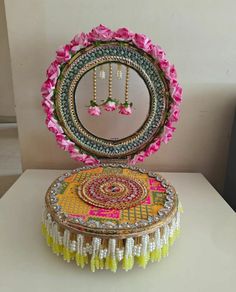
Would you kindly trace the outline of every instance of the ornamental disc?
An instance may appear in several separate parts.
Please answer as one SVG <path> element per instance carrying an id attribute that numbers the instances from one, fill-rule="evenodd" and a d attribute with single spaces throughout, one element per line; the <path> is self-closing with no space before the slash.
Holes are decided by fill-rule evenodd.
<path id="1" fill-rule="evenodd" d="M 133 179 L 128 176 L 115 174 L 113 175 L 96 175 L 93 177 L 89 178 L 79 185 L 78 190 L 78 194 L 81 199 L 90 204 L 101 208 L 112 209 L 124 209 L 134 207 L 136 206 L 144 200 L 148 194 L 146 186 L 140 181 L 137 178 Z"/>

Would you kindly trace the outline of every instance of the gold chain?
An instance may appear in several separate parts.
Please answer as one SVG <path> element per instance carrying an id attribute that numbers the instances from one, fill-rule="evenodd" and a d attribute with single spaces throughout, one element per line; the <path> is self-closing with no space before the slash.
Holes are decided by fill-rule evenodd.
<path id="1" fill-rule="evenodd" d="M 108 98 L 112 98 L 112 63 L 109 63 L 109 79 L 108 94 L 109 92 L 108 97 Z"/>
<path id="2" fill-rule="evenodd" d="M 128 102 L 128 90 L 129 76 L 129 66 L 126 66 L 126 73 L 125 88 L 125 102 Z"/>
<path id="3" fill-rule="evenodd" d="M 96 70 L 96 66 L 93 70 L 93 99 L 95 103 L 96 101 L 97 87 L 97 83 L 96 76 L 97 78 Z"/>

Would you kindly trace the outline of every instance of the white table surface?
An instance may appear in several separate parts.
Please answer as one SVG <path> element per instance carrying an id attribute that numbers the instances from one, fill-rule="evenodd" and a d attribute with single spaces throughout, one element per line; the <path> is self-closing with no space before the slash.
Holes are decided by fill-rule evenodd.
<path id="1" fill-rule="evenodd" d="M 45 192 L 52 181 L 65 171 L 53 170 L 27 170 L 23 174 L 0 201 L 0 292 L 11 291 L 23 292 L 32 291 L 62 291 L 66 292 L 77 291 L 104 291 L 160 291 L 169 292 L 199 291 L 218 292 L 235 291 L 236 277 L 236 216 L 233 211 L 201 174 L 181 173 L 166 173 L 162 174 L 176 187 L 185 211 L 182 215 L 182 234 L 171 249 L 169 256 L 158 263 L 149 264 L 145 270 L 137 267 L 128 272 L 120 270 L 116 273 L 105 271 L 90 272 L 88 268 L 81 270 L 74 262 L 67 264 L 62 258 L 53 254 L 46 244 L 40 230 L 41 216 L 41 210 L 43 205 Z"/>

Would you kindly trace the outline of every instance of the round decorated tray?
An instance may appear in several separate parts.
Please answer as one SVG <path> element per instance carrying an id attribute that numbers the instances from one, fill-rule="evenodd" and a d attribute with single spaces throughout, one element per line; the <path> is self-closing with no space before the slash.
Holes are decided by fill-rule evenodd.
<path id="1" fill-rule="evenodd" d="M 131 269 L 136 261 L 139 266 L 145 267 L 149 261 L 158 261 L 167 255 L 170 248 L 179 232 L 180 210 L 178 199 L 175 189 L 163 178 L 155 172 L 147 172 L 134 166 L 160 149 L 161 144 L 166 143 L 172 138 L 176 123 L 179 118 L 179 107 L 182 97 L 182 89 L 177 80 L 176 69 L 167 59 L 163 50 L 143 34 L 134 33 L 126 28 L 120 28 L 114 32 L 101 24 L 89 32 L 76 35 L 69 44 L 64 45 L 57 50 L 56 57 L 47 70 L 47 80 L 42 84 L 43 107 L 46 114 L 46 125 L 55 136 L 58 145 L 70 154 L 72 158 L 89 166 L 70 171 L 54 181 L 46 193 L 46 202 L 43 217 L 43 232 L 54 253 L 62 255 L 67 262 L 74 259 L 80 268 L 89 263 L 92 271 L 105 268 L 115 272 L 118 266 L 126 270 Z"/>
<path id="2" fill-rule="evenodd" d="M 158 261 L 163 257 L 167 256 L 169 248 L 173 243 L 179 232 L 180 222 L 180 210 L 176 191 L 162 176 L 154 172 L 147 172 L 141 169 L 117 164 L 108 164 L 95 167 L 85 167 L 67 172 L 53 182 L 46 194 L 46 208 L 43 215 L 43 232 L 54 253 L 62 255 L 67 262 L 74 259 L 78 265 L 82 267 L 89 262 L 92 270 L 105 268 L 115 271 L 119 265 L 126 270 L 131 269 L 135 261 L 144 268 L 149 261 Z"/>

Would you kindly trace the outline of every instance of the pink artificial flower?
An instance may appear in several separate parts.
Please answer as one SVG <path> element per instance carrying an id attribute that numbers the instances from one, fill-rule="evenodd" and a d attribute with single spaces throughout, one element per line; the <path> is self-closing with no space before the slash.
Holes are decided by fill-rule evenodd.
<path id="1" fill-rule="evenodd" d="M 73 149 L 75 144 L 71 141 L 65 138 L 63 139 L 57 139 L 57 142 L 61 149 L 66 150 L 64 151 L 69 151 L 69 152 Z"/>
<path id="2" fill-rule="evenodd" d="M 174 78 L 170 80 L 170 88 L 171 92 L 173 92 L 178 84 L 178 82 L 176 78 Z"/>
<path id="3" fill-rule="evenodd" d="M 169 143 L 167 142 L 172 139 L 173 133 L 175 130 L 175 128 L 169 125 L 165 125 L 164 127 L 164 131 L 162 139 L 162 140 L 165 144 Z"/>
<path id="4" fill-rule="evenodd" d="M 177 84 L 172 94 L 172 96 L 173 100 L 177 103 L 175 104 L 180 104 L 182 100 L 182 95 L 183 91 L 181 86 L 178 84 Z"/>
<path id="5" fill-rule="evenodd" d="M 70 152 L 70 154 L 72 158 L 78 161 L 80 161 L 84 162 L 87 156 L 88 155 L 79 152 L 79 150 L 74 148 L 75 149 L 71 149 Z"/>
<path id="6" fill-rule="evenodd" d="M 169 69 L 169 73 L 170 79 L 176 79 L 177 77 L 177 73 L 174 65 L 171 65 Z"/>
<path id="7" fill-rule="evenodd" d="M 56 140 L 57 142 L 61 142 L 62 140 L 66 139 L 65 135 L 62 133 L 58 132 L 55 134 Z"/>
<path id="8" fill-rule="evenodd" d="M 49 118 L 49 116 L 46 120 L 47 128 L 48 126 L 49 131 L 53 132 L 54 134 L 63 133 L 63 132 L 62 128 L 58 125 L 57 120 L 52 117 Z"/>
<path id="9" fill-rule="evenodd" d="M 138 162 L 143 162 L 145 157 L 145 153 L 143 151 L 133 157 L 132 159 L 127 162 L 131 165 L 134 165 Z"/>
<path id="10" fill-rule="evenodd" d="M 164 59 L 160 61 L 159 64 L 160 68 L 164 71 L 165 71 L 165 72 L 169 69 L 170 65 L 169 61 L 165 59 Z"/>
<path id="11" fill-rule="evenodd" d="M 97 106 L 90 106 L 88 110 L 88 113 L 93 116 L 99 116 L 101 113 L 101 111 L 99 107 Z"/>
<path id="12" fill-rule="evenodd" d="M 173 129 L 172 130 L 173 132 L 177 129 L 174 127 L 173 128 L 172 122 L 169 120 L 168 120 L 165 125 L 166 126 Z"/>
<path id="13" fill-rule="evenodd" d="M 157 45 L 153 45 L 151 48 L 151 52 L 150 52 L 153 57 L 154 58 L 160 61 L 164 59 L 166 55 L 164 51 Z"/>
<path id="14" fill-rule="evenodd" d="M 171 109 L 171 113 L 169 118 L 170 122 L 177 122 L 179 119 L 180 114 L 180 110 L 178 106 L 174 105 L 173 105 Z"/>
<path id="15" fill-rule="evenodd" d="M 44 110 L 44 111 L 49 119 L 52 117 L 54 111 L 54 107 L 52 101 L 45 99 L 42 102 L 42 106 Z"/>
<path id="16" fill-rule="evenodd" d="M 139 162 L 143 162 L 145 158 L 145 152 L 143 151 L 139 153 L 137 159 Z"/>
<path id="17" fill-rule="evenodd" d="M 166 78 L 170 80 L 176 80 L 177 76 L 177 73 L 175 68 L 174 65 L 170 65 L 169 68 L 167 68 L 165 72 L 166 74 Z"/>
<path id="18" fill-rule="evenodd" d="M 152 44 L 150 39 L 148 38 L 143 34 L 139 34 L 135 33 L 132 40 L 133 40 L 133 43 L 139 48 L 143 50 L 148 53 L 150 52 L 152 48 Z"/>
<path id="19" fill-rule="evenodd" d="M 105 103 L 104 108 L 105 110 L 109 112 L 116 110 L 116 102 L 112 100 L 109 100 Z"/>
<path id="20" fill-rule="evenodd" d="M 88 35 L 88 40 L 91 41 L 108 41 L 113 39 L 113 32 L 108 28 L 101 24 L 95 28 L 93 28 L 91 32 Z"/>
<path id="21" fill-rule="evenodd" d="M 159 150 L 161 143 L 161 139 L 159 138 L 157 138 L 148 148 L 146 151 L 143 151 L 136 155 L 130 160 L 127 162 L 132 165 L 133 165 L 137 163 L 138 162 L 143 162 L 145 158 L 145 157 L 149 157 L 152 154 Z"/>
<path id="22" fill-rule="evenodd" d="M 99 161 L 91 156 L 87 155 L 87 156 L 84 161 L 86 163 L 84 164 L 90 165 L 94 165 L 99 163 Z"/>
<path id="23" fill-rule="evenodd" d="M 54 85 L 55 85 L 58 77 L 60 73 L 60 67 L 59 63 L 55 60 L 55 61 L 51 63 L 47 70 L 46 74 L 48 78 L 49 79 L 51 80 Z"/>
<path id="24" fill-rule="evenodd" d="M 47 79 L 43 84 L 41 88 L 41 93 L 44 98 L 48 98 L 49 94 L 50 96 L 50 98 L 53 94 L 53 91 L 55 87 L 55 85 L 53 81 L 49 79 Z"/>
<path id="25" fill-rule="evenodd" d="M 83 46 L 85 47 L 91 44 L 88 40 L 88 38 L 87 34 L 86 34 L 82 32 L 83 33 L 75 35 L 71 42 L 71 45 L 74 45 L 72 46 L 77 45 Z"/>
<path id="26" fill-rule="evenodd" d="M 128 162 L 128 164 L 131 165 L 135 165 L 137 163 L 138 159 L 138 155 L 135 155 L 131 160 L 129 157 Z"/>
<path id="27" fill-rule="evenodd" d="M 74 147 L 70 149 L 69 150 L 71 157 L 77 161 L 83 162 L 84 163 L 88 165 L 94 165 L 99 163 L 99 160 L 96 159 L 91 156 L 88 155 L 83 153 L 80 153 L 79 150 Z"/>
<path id="28" fill-rule="evenodd" d="M 134 33 L 130 31 L 126 28 L 120 28 L 115 32 L 114 33 L 114 39 L 121 41 L 130 41 L 134 35 Z"/>
<path id="29" fill-rule="evenodd" d="M 145 153 L 146 157 L 148 157 L 152 154 L 159 150 L 161 144 L 161 140 L 159 138 L 149 146 Z"/>
<path id="30" fill-rule="evenodd" d="M 82 32 L 79 36 L 79 34 L 75 35 L 76 36 L 72 39 L 71 44 L 71 52 L 74 53 L 75 53 L 82 48 L 85 47 L 89 46 L 91 44 L 88 40 L 88 38 L 87 34 L 86 34 Z"/>
<path id="31" fill-rule="evenodd" d="M 127 105 L 121 104 L 119 107 L 119 113 L 125 115 L 131 115 L 132 111 L 132 109 L 131 105 Z"/>
<path id="32" fill-rule="evenodd" d="M 70 45 L 63 45 L 65 46 L 61 46 L 56 52 L 56 55 L 57 53 L 56 59 L 59 64 L 66 62 L 71 59 L 70 50 Z"/>

